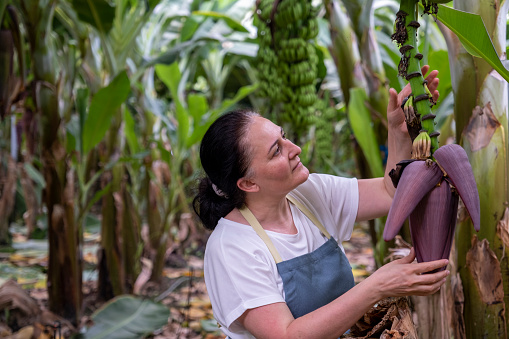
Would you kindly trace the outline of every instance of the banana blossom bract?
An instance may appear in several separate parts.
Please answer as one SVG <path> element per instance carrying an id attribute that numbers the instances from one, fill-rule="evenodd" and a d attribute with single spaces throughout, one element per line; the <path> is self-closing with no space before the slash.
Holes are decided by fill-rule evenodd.
<path id="1" fill-rule="evenodd" d="M 383 236 L 386 241 L 393 239 L 399 231 L 405 220 L 409 218 L 411 235 L 418 262 L 425 262 L 449 257 L 456 224 L 456 218 L 459 200 L 458 195 L 462 200 L 471 218 L 476 231 L 480 230 L 480 204 L 478 192 L 472 169 L 465 151 L 462 147 L 456 144 L 450 144 L 438 148 L 433 155 L 437 162 L 429 160 L 416 160 L 406 165 L 401 175 L 388 216 Z"/>

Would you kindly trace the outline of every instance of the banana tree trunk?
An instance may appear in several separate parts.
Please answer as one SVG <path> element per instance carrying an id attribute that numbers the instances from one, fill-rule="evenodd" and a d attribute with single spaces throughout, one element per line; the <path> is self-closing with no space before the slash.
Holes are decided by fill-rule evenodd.
<path id="1" fill-rule="evenodd" d="M 99 270 L 98 293 L 99 299 L 108 300 L 116 296 L 127 293 L 132 293 L 135 281 L 140 271 L 138 247 L 141 239 L 140 230 L 140 219 L 126 186 L 126 173 L 124 165 L 121 163 L 116 165 L 110 170 L 102 174 L 101 185 L 103 189 L 110 183 L 112 188 L 102 197 L 102 209 L 101 246 L 99 260 Z M 122 107 L 115 114 L 110 128 L 105 138 L 103 151 L 100 155 L 101 162 L 105 163 L 120 155 L 123 135 L 119 132 L 122 127 Z"/>
<path id="2" fill-rule="evenodd" d="M 98 295 L 100 299 L 107 300 L 128 292 L 124 284 L 125 278 L 125 272 L 123 262 L 124 255 L 123 254 L 121 241 L 122 229 L 121 218 L 123 206 L 121 200 L 119 201 L 118 196 L 120 188 L 118 181 L 119 174 L 114 175 L 122 165 L 117 165 L 110 171 L 104 173 L 101 179 L 101 185 L 104 189 L 108 184 L 112 183 L 112 190 L 102 197 L 102 208 L 101 213 L 102 217 L 101 228 L 101 245 L 98 268 L 99 272 L 98 283 Z"/>
<path id="3" fill-rule="evenodd" d="M 508 84 L 482 59 L 473 57 L 465 51 L 457 37 L 441 26 L 447 43 L 451 68 L 451 77 L 455 100 L 456 137 L 466 151 L 473 169 L 479 192 L 481 207 L 481 231 L 477 234 L 473 234 L 473 228 L 464 208 L 460 208 L 456 236 L 456 257 L 450 257 L 461 279 L 458 283 L 462 286 L 463 294 L 454 293 L 455 303 L 463 303 L 463 310 L 454 314 L 456 322 L 463 325 L 466 338 L 507 338 L 507 327 L 506 306 L 509 301 L 509 263 L 505 249 L 509 242 L 509 230 L 507 204 L 509 200 L 508 189 L 508 118 Z M 481 15 L 499 56 L 505 56 L 506 36 L 506 17 L 509 6 L 509 1 L 500 0 L 495 7 L 491 2 L 478 0 L 454 1 L 454 8 Z"/>
<path id="4" fill-rule="evenodd" d="M 98 293 L 101 298 L 108 300 L 114 297 L 129 292 L 125 283 L 125 273 L 124 264 L 125 256 L 122 246 L 122 235 L 123 231 L 122 218 L 122 212 L 124 208 L 123 201 L 118 195 L 122 196 L 121 191 L 124 169 L 122 164 L 116 164 L 110 171 L 106 171 L 102 176 L 101 181 L 101 185 L 103 189 L 110 183 L 112 188 L 102 197 L 102 206 L 101 247 L 99 261 L 99 270 Z M 101 162 L 106 163 L 113 157 L 119 157 L 120 133 L 113 132 L 113 126 L 120 129 L 119 119 L 120 113 L 120 109 L 115 114 L 114 121 L 106 136 L 105 147 L 104 153 L 100 154 Z"/>
<path id="5" fill-rule="evenodd" d="M 9 217 L 11 216 L 14 206 L 16 187 L 16 164 L 13 158 L 9 156 L 4 156 L 8 161 L 4 164 L 0 163 L 0 245 L 8 245 L 11 243 L 11 239 L 9 231 Z M 4 151 L 0 151 L 0 155 L 4 155 Z"/>
<path id="6" fill-rule="evenodd" d="M 34 77 L 34 101 L 41 118 L 41 137 L 40 150 L 44 177 L 46 184 L 44 191 L 44 202 L 47 208 L 48 222 L 49 256 L 47 283 L 50 310 L 70 320 L 73 324 L 77 325 L 80 313 L 82 300 L 82 264 L 80 248 L 80 238 L 74 215 L 74 185 L 73 172 L 68 168 L 65 147 L 65 133 L 61 132 L 61 120 L 59 106 L 59 101 L 71 102 L 71 98 L 59 97 L 58 78 L 57 54 L 51 38 L 52 34 L 51 30 L 55 5 L 55 1 L 22 0 L 20 4 L 25 22 L 30 48 Z"/>

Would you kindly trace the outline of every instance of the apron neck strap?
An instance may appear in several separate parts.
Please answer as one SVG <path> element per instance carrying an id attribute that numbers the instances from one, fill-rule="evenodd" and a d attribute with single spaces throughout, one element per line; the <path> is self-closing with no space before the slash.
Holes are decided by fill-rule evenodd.
<path id="1" fill-rule="evenodd" d="M 244 205 L 239 211 L 248 222 L 255 231 L 259 237 L 263 240 L 270 252 L 274 259 L 277 264 L 283 261 L 280 255 L 276 249 L 273 243 L 261 225 L 251 211 Z M 286 198 L 292 203 L 314 223 L 318 228 L 323 235 L 329 239 L 331 238 L 330 234 L 316 217 L 300 202 L 293 197 L 287 194 Z"/>
<path id="2" fill-rule="evenodd" d="M 268 248 L 276 263 L 277 264 L 282 262 L 282 258 L 276 249 L 273 243 L 261 225 L 251 211 L 244 205 L 239 211 L 249 223 L 254 230 L 255 230 L 258 235 L 264 242 Z"/>
<path id="3" fill-rule="evenodd" d="M 300 202 L 290 195 L 287 195 L 286 198 L 292 203 L 303 213 L 309 218 L 326 238 L 330 239 L 332 237 L 322 224 L 310 210 Z"/>

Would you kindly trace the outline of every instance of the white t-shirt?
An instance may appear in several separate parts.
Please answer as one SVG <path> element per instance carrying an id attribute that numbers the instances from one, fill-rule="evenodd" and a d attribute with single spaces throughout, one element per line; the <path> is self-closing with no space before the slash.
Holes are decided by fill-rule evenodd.
<path id="1" fill-rule="evenodd" d="M 238 223 L 222 218 L 212 233 L 207 243 L 204 264 L 205 281 L 215 317 L 223 332 L 232 339 L 253 337 L 236 319 L 249 309 L 273 303 L 285 301 L 282 280 L 277 270 L 276 264 L 267 247 L 251 226 Z M 341 243 L 350 239 L 357 213 L 359 196 L 357 180 L 322 174 L 311 174 L 307 181 L 290 193 L 305 205 L 321 222 L 342 248 Z M 298 234 L 283 234 L 270 231 L 266 231 L 283 260 L 288 260 L 298 256 L 312 252 L 325 243 L 326 239 L 312 222 L 295 205 L 289 204 Z"/>

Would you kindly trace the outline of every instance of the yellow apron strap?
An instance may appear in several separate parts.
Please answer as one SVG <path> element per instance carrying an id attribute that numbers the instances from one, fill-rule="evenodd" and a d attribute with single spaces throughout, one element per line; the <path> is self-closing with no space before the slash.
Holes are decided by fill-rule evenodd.
<path id="1" fill-rule="evenodd" d="M 248 208 L 245 206 L 239 210 L 240 212 L 249 223 L 259 236 L 264 242 L 272 255 L 276 263 L 282 262 L 282 259 L 271 240 L 265 231 L 256 218 Z"/>
<path id="2" fill-rule="evenodd" d="M 286 198 L 296 206 L 302 212 L 317 226 L 324 236 L 328 238 L 329 239 L 332 237 L 329 233 L 317 218 L 300 202 L 293 197 L 287 194 Z"/>

